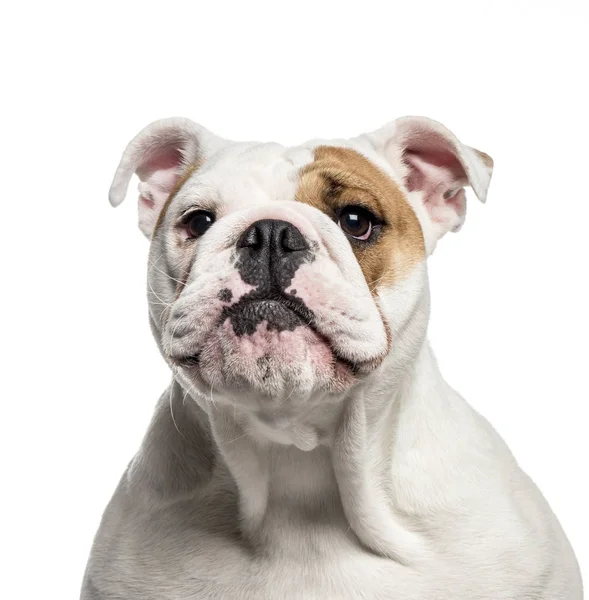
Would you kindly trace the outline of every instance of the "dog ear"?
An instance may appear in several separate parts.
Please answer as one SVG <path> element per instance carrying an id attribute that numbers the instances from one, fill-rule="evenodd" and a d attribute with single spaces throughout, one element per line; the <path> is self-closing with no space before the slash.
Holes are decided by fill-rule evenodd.
<path id="1" fill-rule="evenodd" d="M 139 228 L 150 239 L 161 210 L 183 175 L 189 167 L 201 163 L 216 150 L 223 146 L 225 142 L 191 120 L 183 118 L 170 118 L 157 121 L 144 128 L 128 145 L 124 152 L 113 179 L 109 194 L 110 203 L 117 207 L 125 198 L 130 180 L 134 172 L 139 178 Z"/>
<path id="2" fill-rule="evenodd" d="M 448 231 L 458 231 L 464 222 L 466 210 L 465 185 L 469 185 L 481 202 L 485 202 L 493 168 L 493 160 L 486 154 L 464 145 L 445 127 L 436 121 L 422 117 L 403 117 L 367 135 L 373 147 L 384 156 L 394 170 L 402 174 L 405 186 L 409 192 L 421 192 L 421 204 L 425 209 L 427 233 L 432 250 L 436 242 Z"/>

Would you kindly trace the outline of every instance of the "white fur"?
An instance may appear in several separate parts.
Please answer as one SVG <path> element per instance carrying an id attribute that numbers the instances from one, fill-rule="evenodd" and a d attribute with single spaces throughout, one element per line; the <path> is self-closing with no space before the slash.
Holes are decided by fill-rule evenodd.
<path id="1" fill-rule="evenodd" d="M 176 139 L 180 155 L 203 163 L 175 196 L 157 231 L 153 231 L 167 189 L 156 202 L 141 204 L 141 230 L 153 236 L 150 253 L 149 294 L 151 324 L 158 346 L 174 371 L 174 382 L 160 401 L 148 433 L 106 511 L 88 566 L 82 596 L 84 600 L 164 598 L 306 599 L 501 600 L 580 600 L 582 593 L 578 566 L 563 531 L 538 490 L 521 470 L 496 431 L 444 382 L 426 339 L 430 299 L 425 258 L 408 277 L 389 288 L 381 283 L 373 297 L 347 240 L 335 223 L 317 210 L 293 201 L 301 168 L 313 160 L 314 142 L 292 150 L 276 144 L 225 143 L 191 122 L 174 120 L 150 126 L 131 143 L 115 176 L 110 200 L 121 202 L 132 172 L 138 170 L 151 185 L 154 169 L 142 170 L 143 160 Z M 234 244 L 244 230 L 258 219 L 282 219 L 293 223 L 314 248 L 314 260 L 300 267 L 290 285 L 317 315 L 317 332 L 298 331 L 275 334 L 262 329 L 236 340 L 217 323 L 224 307 L 252 290 L 240 278 L 234 262 Z M 429 165 L 403 160 L 407 147 L 426 141 L 454 155 L 460 164 L 453 185 L 469 183 L 484 202 L 490 175 L 478 156 L 438 123 L 406 117 L 376 132 L 336 144 L 352 147 L 377 164 L 404 188 L 413 167 L 430 178 Z M 428 205 L 423 191 L 406 192 L 423 228 L 428 255 L 441 235 L 463 220 L 463 204 Z M 218 220 L 189 253 L 179 242 L 178 219 L 186 209 L 197 206 L 215 212 Z M 325 339 L 336 354 L 361 366 L 359 379 L 336 392 L 331 387 L 335 374 L 324 365 Z M 175 357 L 199 350 L 199 367 L 178 367 Z M 434 187 L 451 180 L 433 169 Z M 173 169 L 176 179 L 185 166 L 183 158 Z M 232 290 L 231 300 L 223 300 L 222 289 Z M 385 321 L 392 340 L 387 352 Z M 258 357 L 271 367 L 261 372 Z"/>

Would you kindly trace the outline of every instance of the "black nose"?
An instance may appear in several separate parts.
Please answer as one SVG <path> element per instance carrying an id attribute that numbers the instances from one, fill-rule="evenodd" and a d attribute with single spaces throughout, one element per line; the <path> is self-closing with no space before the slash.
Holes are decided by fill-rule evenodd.
<path id="1" fill-rule="evenodd" d="M 255 222 L 244 232 L 237 244 L 237 248 L 249 248 L 255 251 L 262 252 L 266 250 L 279 257 L 286 253 L 308 250 L 308 246 L 304 238 L 298 229 L 293 225 L 285 221 L 267 219 Z"/>
<path id="2" fill-rule="evenodd" d="M 238 267 L 243 280 L 251 285 L 265 288 L 276 287 L 283 291 L 287 287 L 295 272 L 309 254 L 309 246 L 300 231 L 291 223 L 280 220 L 265 219 L 253 223 L 242 235 L 237 242 L 237 246 L 240 256 Z"/>

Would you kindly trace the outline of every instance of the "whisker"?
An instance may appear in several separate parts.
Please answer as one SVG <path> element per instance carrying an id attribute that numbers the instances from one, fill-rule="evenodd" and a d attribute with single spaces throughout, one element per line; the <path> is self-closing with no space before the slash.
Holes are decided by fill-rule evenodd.
<path id="1" fill-rule="evenodd" d="M 172 305 L 167 303 L 161 302 L 156 302 L 152 301 L 151 304 L 156 305 L 158 305 L 166 307 L 170 307 Z"/>
<path id="2" fill-rule="evenodd" d="M 239 440 L 247 436 L 249 434 L 247 433 L 244 434 L 238 437 L 233 439 L 226 442 L 226 444 L 229 444 Z"/>
<path id="3" fill-rule="evenodd" d="M 283 401 L 286 402 L 291 398 L 294 393 L 295 389 L 294 385 L 289 394 Z"/>
<path id="4" fill-rule="evenodd" d="M 218 412 L 218 407 L 215 400 L 214 399 L 213 394 L 214 382 L 215 384 L 214 380 L 211 384 L 210 391 L 210 400 L 211 404 L 216 411 Z"/>
<path id="5" fill-rule="evenodd" d="M 153 268 L 170 279 L 171 280 L 180 284 L 183 285 L 186 283 L 173 277 L 161 269 L 150 259 L 149 258 L 149 262 Z"/>
<path id="6" fill-rule="evenodd" d="M 193 389 L 195 388 L 195 384 L 193 384 L 187 389 L 189 390 L 185 390 L 185 392 L 183 396 L 183 405 L 185 402 L 187 397 L 192 390 Z"/>
<path id="7" fill-rule="evenodd" d="M 384 274 L 373 282 L 368 286 L 371 292 L 373 292 L 375 289 L 378 283 L 388 276 L 386 275 L 388 274 Z"/>
<path id="8" fill-rule="evenodd" d="M 173 409 L 172 396 L 173 398 L 172 389 L 173 388 L 170 388 L 169 395 L 169 400 L 170 412 L 173 423 L 176 429 L 181 436 L 185 439 L 186 439 L 183 433 L 179 429 L 174 416 Z"/>
<path id="9" fill-rule="evenodd" d="M 163 299 L 159 297 L 153 288 L 150 281 L 148 279 L 148 285 L 151 291 L 155 297 L 159 300 L 162 305 L 168 307 L 168 308 L 172 306 L 172 303 L 166 303 Z"/>

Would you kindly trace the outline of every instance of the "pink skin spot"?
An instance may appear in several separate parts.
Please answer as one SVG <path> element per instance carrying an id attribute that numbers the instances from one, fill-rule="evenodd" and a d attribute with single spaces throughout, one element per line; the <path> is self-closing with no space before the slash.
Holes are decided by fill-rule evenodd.
<path id="1" fill-rule="evenodd" d="M 302 265 L 297 272 L 290 286 L 287 290 L 287 293 L 293 293 L 305 303 L 307 307 L 315 313 L 334 310 L 336 309 L 334 302 L 338 298 L 339 294 L 331 293 L 326 288 L 326 281 L 317 275 L 322 272 L 322 264 L 317 261 L 311 265 Z"/>
<path id="2" fill-rule="evenodd" d="M 223 306 L 230 306 L 237 303 L 241 298 L 255 289 L 255 286 L 245 283 L 237 271 L 233 271 L 229 276 L 219 283 L 218 288 L 218 293 L 222 290 L 229 290 L 230 299 L 226 300 L 223 300 Z"/>

